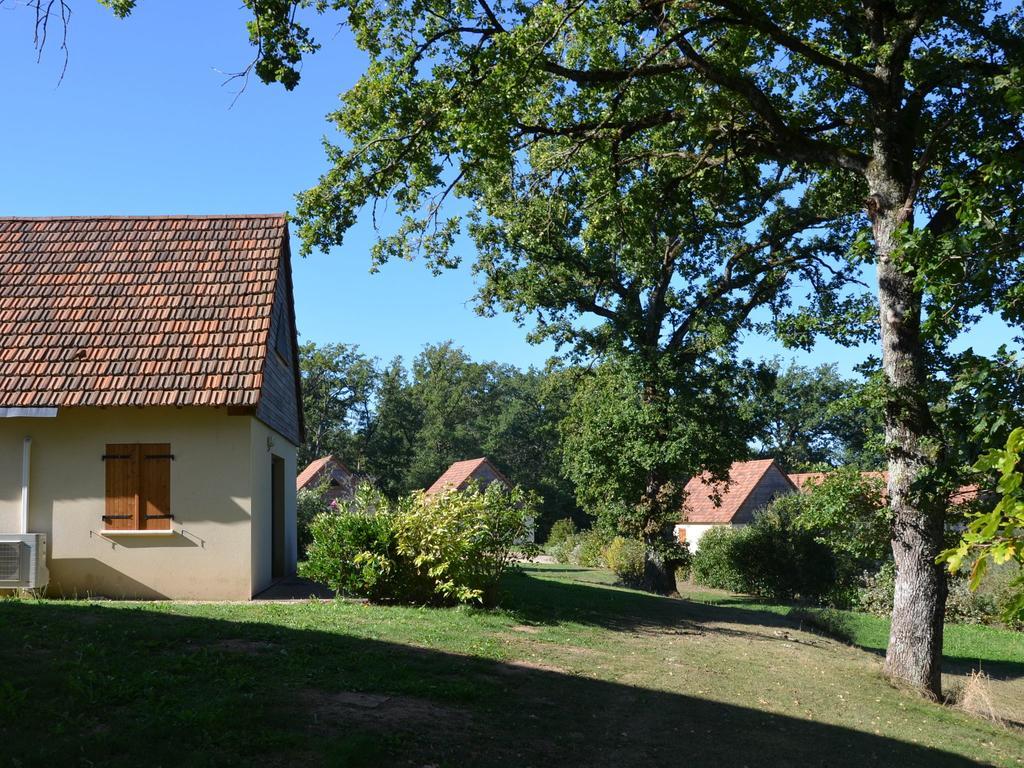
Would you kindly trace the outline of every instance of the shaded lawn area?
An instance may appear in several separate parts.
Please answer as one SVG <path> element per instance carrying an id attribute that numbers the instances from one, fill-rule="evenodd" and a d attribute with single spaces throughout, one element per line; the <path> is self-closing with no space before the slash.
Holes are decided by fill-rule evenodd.
<path id="1" fill-rule="evenodd" d="M 505 579 L 506 609 L 499 611 L 370 606 L 343 601 L 276 604 L 98 603 L 0 600 L 0 765 L 284 765 L 589 766 L 722 765 L 911 766 L 1024 765 L 1024 735 L 893 690 L 880 679 L 877 655 L 805 631 L 777 609 L 662 598 L 607 586 L 605 572 L 534 567 Z"/>
<path id="2" fill-rule="evenodd" d="M 944 660 L 954 665 L 969 664 L 986 669 L 990 667 L 1004 669 L 1018 676 L 1024 676 L 1024 634 L 996 626 L 961 624 L 947 624 L 944 630 Z M 890 623 L 889 619 L 860 612 L 847 610 L 831 610 L 823 611 L 811 609 L 811 612 L 822 613 L 827 617 L 838 618 L 840 634 L 851 643 L 866 650 L 884 654 L 887 646 Z M 733 607 L 748 610 L 770 612 L 786 616 L 794 615 L 793 605 L 768 602 L 757 598 L 694 586 L 683 586 L 681 596 L 687 599 L 712 605 Z"/>

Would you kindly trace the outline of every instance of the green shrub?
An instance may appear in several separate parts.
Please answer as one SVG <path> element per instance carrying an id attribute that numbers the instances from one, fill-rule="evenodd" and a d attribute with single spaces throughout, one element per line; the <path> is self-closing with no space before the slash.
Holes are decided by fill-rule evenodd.
<path id="1" fill-rule="evenodd" d="M 1007 567 L 994 567 L 985 574 L 976 592 L 970 589 L 969 580 L 965 575 L 949 576 L 949 589 L 945 612 L 945 620 L 952 623 L 993 624 L 1005 621 L 1005 606 L 1013 599 L 1016 568 L 1011 564 Z M 877 571 L 864 574 L 861 587 L 858 593 L 857 606 L 860 610 L 876 615 L 887 617 L 892 613 L 895 576 L 895 564 L 889 560 Z M 1017 628 L 1021 625 L 1011 623 L 1011 628 Z"/>
<path id="2" fill-rule="evenodd" d="M 556 521 L 552 524 L 545 546 L 545 548 L 549 551 L 577 533 L 577 527 L 574 521 L 570 518 L 564 518 Z"/>
<path id="3" fill-rule="evenodd" d="M 895 583 L 895 564 L 891 560 L 886 562 L 877 570 L 873 572 L 865 572 L 862 577 L 862 585 L 858 591 L 856 606 L 862 611 L 879 616 L 890 616 L 892 612 Z"/>
<path id="4" fill-rule="evenodd" d="M 694 580 L 701 584 L 776 599 L 799 599 L 811 602 L 831 602 L 835 591 L 835 560 L 830 550 L 809 532 L 796 526 L 790 508 L 774 505 L 756 514 L 752 524 L 732 532 L 721 533 L 715 528 L 705 534 L 693 563 Z"/>
<path id="5" fill-rule="evenodd" d="M 706 531 L 700 541 L 699 548 L 693 557 L 690 571 L 694 582 L 699 585 L 734 591 L 743 591 L 745 582 L 736 566 L 736 560 L 733 553 L 735 540 L 740 530 L 723 526 L 712 528 Z"/>
<path id="6" fill-rule="evenodd" d="M 618 578 L 626 586 L 635 587 L 640 585 L 644 577 L 645 563 L 645 544 L 638 540 L 617 536 L 603 549 L 603 558 L 606 565 Z"/>
<path id="7" fill-rule="evenodd" d="M 307 558 L 300 568 L 301 575 L 327 585 L 342 594 L 378 600 L 405 599 L 414 600 L 430 592 L 410 561 L 399 555 L 394 516 L 388 512 L 386 500 L 372 488 L 360 487 L 351 501 L 339 504 L 336 510 L 325 511 L 315 516 L 309 526 L 310 544 L 306 552 Z"/>
<path id="8" fill-rule="evenodd" d="M 968 579 L 961 577 L 954 577 L 949 579 L 949 588 L 945 610 L 945 621 L 953 623 L 978 624 L 994 623 L 998 621 L 998 610 L 996 601 L 992 595 L 981 591 L 971 591 Z"/>
<path id="9" fill-rule="evenodd" d="M 522 543 L 528 533 L 529 521 L 535 517 L 539 499 L 517 487 L 510 490 L 497 483 L 493 483 L 483 490 L 474 485 L 465 490 L 429 497 L 419 493 L 401 499 L 394 512 L 398 553 L 412 561 L 418 572 L 431 580 L 437 602 L 477 602 L 490 606 L 496 602 L 498 581 L 519 551 L 533 547 Z"/>
<path id="10" fill-rule="evenodd" d="M 818 541 L 828 546 L 839 559 L 854 564 L 875 566 L 890 557 L 891 511 L 884 503 L 884 483 L 880 478 L 863 475 L 855 468 L 842 468 L 829 473 L 821 482 L 806 486 L 803 493 L 776 498 L 771 507 L 785 506 L 794 518 L 797 526 L 813 532 Z"/>
<path id="11" fill-rule="evenodd" d="M 323 489 L 304 489 L 297 494 L 296 507 L 297 541 L 297 549 L 299 561 L 305 559 L 307 550 L 312 540 L 310 527 L 315 517 L 328 509 L 324 501 Z"/>
<path id="12" fill-rule="evenodd" d="M 548 547 L 547 551 L 555 560 L 558 564 L 571 564 L 573 554 L 578 544 L 578 534 L 572 534 L 567 536 L 555 544 Z"/>
<path id="13" fill-rule="evenodd" d="M 592 528 L 578 534 L 576 538 L 576 544 L 570 557 L 572 563 L 584 567 L 600 567 L 604 565 L 603 550 L 611 541 L 613 537 L 603 531 L 596 528 Z"/>
<path id="14" fill-rule="evenodd" d="M 519 551 L 533 547 L 522 543 L 537 504 L 536 497 L 519 489 L 507 490 L 495 483 L 483 491 L 476 488 L 429 498 L 418 492 L 390 505 L 379 492 L 367 486 L 358 488 L 354 498 L 316 516 L 310 525 L 311 542 L 301 575 L 322 582 L 342 593 L 372 599 L 419 603 L 479 602 L 489 606 L 495 602 L 498 581 Z"/>

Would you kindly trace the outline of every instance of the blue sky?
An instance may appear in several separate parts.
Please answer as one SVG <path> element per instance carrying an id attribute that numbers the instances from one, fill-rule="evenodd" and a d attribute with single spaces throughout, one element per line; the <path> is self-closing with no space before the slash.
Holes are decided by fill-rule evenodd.
<path id="1" fill-rule="evenodd" d="M 92 0 L 76 0 L 69 32 L 69 61 L 63 81 L 59 79 L 64 60 L 54 28 L 39 64 L 32 43 L 33 14 L 21 0 L 0 4 L 0 65 L 4 74 L 5 112 L 0 133 L 0 213 L 7 215 L 185 214 L 292 211 L 295 193 L 313 184 L 326 167 L 320 139 L 332 130 L 323 117 L 337 105 L 337 95 L 355 83 L 366 62 L 345 30 L 323 23 L 317 31 L 323 49 L 305 62 L 301 84 L 292 92 L 252 80 L 236 101 L 237 81 L 224 85 L 225 73 L 241 70 L 253 56 L 244 29 L 246 13 L 230 0 L 142 0 L 131 18 L 118 20 Z M 543 364 L 553 348 L 526 344 L 524 331 L 508 317 L 481 318 L 472 311 L 473 280 L 467 267 L 435 278 L 421 263 L 389 263 L 377 274 L 369 275 L 369 250 L 376 237 L 366 216 L 339 250 L 297 259 L 294 267 L 298 326 L 304 340 L 357 343 L 366 353 L 384 359 L 414 356 L 425 344 L 452 338 L 477 359 L 493 359 L 522 366 Z M 846 373 L 871 350 L 847 350 L 824 342 L 809 354 L 785 352 L 768 338 L 746 338 L 742 352 L 754 358 L 782 355 L 804 364 L 835 362 Z M 1012 337 L 998 322 L 989 321 L 967 341 L 986 353 Z"/>

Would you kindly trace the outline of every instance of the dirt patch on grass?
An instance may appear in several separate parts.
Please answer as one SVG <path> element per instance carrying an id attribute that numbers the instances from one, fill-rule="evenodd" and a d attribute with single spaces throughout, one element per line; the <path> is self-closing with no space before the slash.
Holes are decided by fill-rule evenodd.
<path id="1" fill-rule="evenodd" d="M 528 634 L 538 634 L 542 631 L 540 627 L 529 625 L 518 625 L 511 627 L 511 631 Z"/>
<path id="2" fill-rule="evenodd" d="M 468 712 L 460 708 L 436 703 L 425 699 L 407 696 L 352 692 L 329 693 L 318 690 L 308 690 L 300 693 L 299 700 L 302 706 L 310 715 L 315 726 L 331 728 L 337 728 L 354 725 L 380 731 L 427 729 L 451 731 L 466 729 L 472 719 Z"/>
<path id="3" fill-rule="evenodd" d="M 505 662 L 503 666 L 498 669 L 501 674 L 509 674 L 513 675 L 522 672 L 540 671 L 560 673 L 561 674 L 571 674 L 567 669 L 554 665 L 545 663 L 526 660 L 514 660 Z"/>

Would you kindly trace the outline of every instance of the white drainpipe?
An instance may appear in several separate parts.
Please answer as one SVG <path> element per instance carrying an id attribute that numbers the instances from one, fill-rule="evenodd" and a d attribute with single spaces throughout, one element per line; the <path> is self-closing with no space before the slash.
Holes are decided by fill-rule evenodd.
<path id="1" fill-rule="evenodd" d="M 31 437 L 25 437 L 23 444 L 22 475 L 21 518 L 21 528 L 20 532 L 24 534 L 28 534 L 29 492 L 30 464 L 31 448 L 32 441 Z"/>

